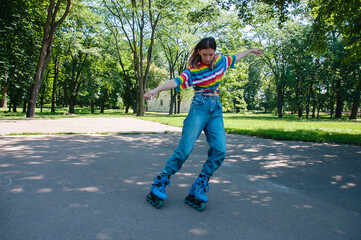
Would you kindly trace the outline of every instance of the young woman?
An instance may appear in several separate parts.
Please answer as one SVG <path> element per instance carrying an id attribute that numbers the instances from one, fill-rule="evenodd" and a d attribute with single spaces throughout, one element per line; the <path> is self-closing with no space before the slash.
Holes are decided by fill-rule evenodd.
<path id="1" fill-rule="evenodd" d="M 201 211 L 204 209 L 204 203 L 208 202 L 208 198 L 205 193 L 208 192 L 208 182 L 210 178 L 221 165 L 226 155 L 226 136 L 223 123 L 222 106 L 219 97 L 219 88 L 222 77 L 229 68 L 234 68 L 234 64 L 241 59 L 252 53 L 261 56 L 262 52 L 260 49 L 251 49 L 237 54 L 230 57 L 220 56 L 215 56 L 216 48 L 216 43 L 215 38 L 203 38 L 194 48 L 191 55 L 188 63 L 189 67 L 178 77 L 169 81 L 154 89 L 145 93 L 144 98 L 150 99 L 156 96 L 159 92 L 176 88 L 176 92 L 192 86 L 195 92 L 188 115 L 184 121 L 181 139 L 178 146 L 168 160 L 163 170 L 154 180 L 150 192 L 147 196 L 147 201 L 157 208 L 162 205 L 162 201 L 167 199 L 165 188 L 169 183 L 170 176 L 178 172 L 188 157 L 202 131 L 204 131 L 209 145 L 208 156 L 200 174 L 191 188 L 188 195 L 185 200 L 186 203 Z"/>

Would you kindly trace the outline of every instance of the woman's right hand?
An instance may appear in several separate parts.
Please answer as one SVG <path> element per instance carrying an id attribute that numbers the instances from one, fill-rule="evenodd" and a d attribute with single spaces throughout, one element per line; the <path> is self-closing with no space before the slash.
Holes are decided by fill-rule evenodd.
<path id="1" fill-rule="evenodd" d="M 152 90 L 151 90 L 147 92 L 144 94 L 144 98 L 150 100 L 155 97 L 157 97 L 155 96 L 159 93 L 154 89 Z"/>

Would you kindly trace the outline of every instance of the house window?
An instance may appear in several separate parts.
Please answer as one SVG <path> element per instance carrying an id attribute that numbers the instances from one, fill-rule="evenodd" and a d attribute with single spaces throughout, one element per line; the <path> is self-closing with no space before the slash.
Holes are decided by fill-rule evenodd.
<path id="1" fill-rule="evenodd" d="M 161 98 L 160 102 L 160 106 L 163 106 L 163 100 Z"/>

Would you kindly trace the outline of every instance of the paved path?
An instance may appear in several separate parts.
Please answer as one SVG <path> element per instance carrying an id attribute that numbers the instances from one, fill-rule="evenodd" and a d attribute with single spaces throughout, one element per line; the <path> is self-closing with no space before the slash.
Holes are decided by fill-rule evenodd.
<path id="1" fill-rule="evenodd" d="M 202 166 L 208 148 L 203 134 L 182 170 L 171 178 L 171 187 L 167 189 L 168 197 L 161 209 L 155 209 L 146 202 L 145 198 L 154 177 L 163 167 L 168 156 L 172 153 L 180 138 L 180 134 L 107 135 L 78 135 L 0 136 L 0 240 L 42 239 L 46 240 L 121 239 L 185 239 L 290 240 L 359 240 L 361 235 L 361 147 L 349 145 L 308 143 L 289 141 L 279 141 L 236 135 L 227 135 L 228 154 L 224 163 L 211 180 L 209 196 L 210 200 L 203 212 L 198 212 L 182 202 Z"/>
<path id="2" fill-rule="evenodd" d="M 175 127 L 153 122 L 146 121 L 128 117 L 116 117 L 112 118 L 71 118 L 49 119 L 17 119 L 12 120 L 4 119 L 0 119 L 0 135 L 3 135 L 15 133 L 85 133 L 89 134 L 100 133 L 114 133 L 137 132 L 154 132 L 158 133 L 171 132 L 181 132 L 181 128 Z"/>

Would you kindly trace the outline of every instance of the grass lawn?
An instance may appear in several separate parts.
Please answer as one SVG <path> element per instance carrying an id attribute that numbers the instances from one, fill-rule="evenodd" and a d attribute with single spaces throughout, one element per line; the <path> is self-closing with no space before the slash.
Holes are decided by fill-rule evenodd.
<path id="1" fill-rule="evenodd" d="M 349 121 L 346 119 L 336 120 L 332 120 L 324 116 L 319 120 L 315 119 L 298 119 L 298 117 L 293 115 L 285 115 L 285 117 L 281 119 L 271 114 L 244 114 L 224 113 L 224 120 L 225 128 L 227 133 L 241 134 L 281 140 L 297 140 L 315 142 L 348 143 L 359 145 L 361 145 L 361 121 Z M 186 116 L 186 114 L 182 114 L 178 115 L 161 115 L 141 117 L 141 119 L 148 120 L 181 127 Z"/>
<path id="2" fill-rule="evenodd" d="M 300 119 L 294 115 L 285 115 L 282 119 L 278 118 L 272 114 L 246 114 L 224 113 L 224 121 L 226 132 L 236 134 L 242 134 L 280 140 L 297 140 L 315 142 L 345 143 L 361 145 L 361 120 L 349 121 L 346 115 L 341 119 L 330 119 L 328 115 L 321 115 L 321 119 Z M 76 117 L 135 117 L 133 113 L 126 114 L 121 110 L 116 110 L 110 109 L 101 114 L 99 109 L 96 109 L 95 113 L 91 114 L 90 108 L 75 108 L 75 114 L 68 114 L 68 108 L 56 107 L 56 113 L 50 113 L 50 107 L 43 108 L 43 113 L 40 113 L 40 109 L 36 109 L 35 118 L 53 118 Z M 169 125 L 181 127 L 187 114 L 183 114 L 171 115 L 155 113 L 147 113 L 146 117 L 136 117 L 140 119 L 158 122 Z M 25 118 L 25 113 L 8 113 L 6 109 L 0 109 L 0 119 L 8 119 Z"/>

